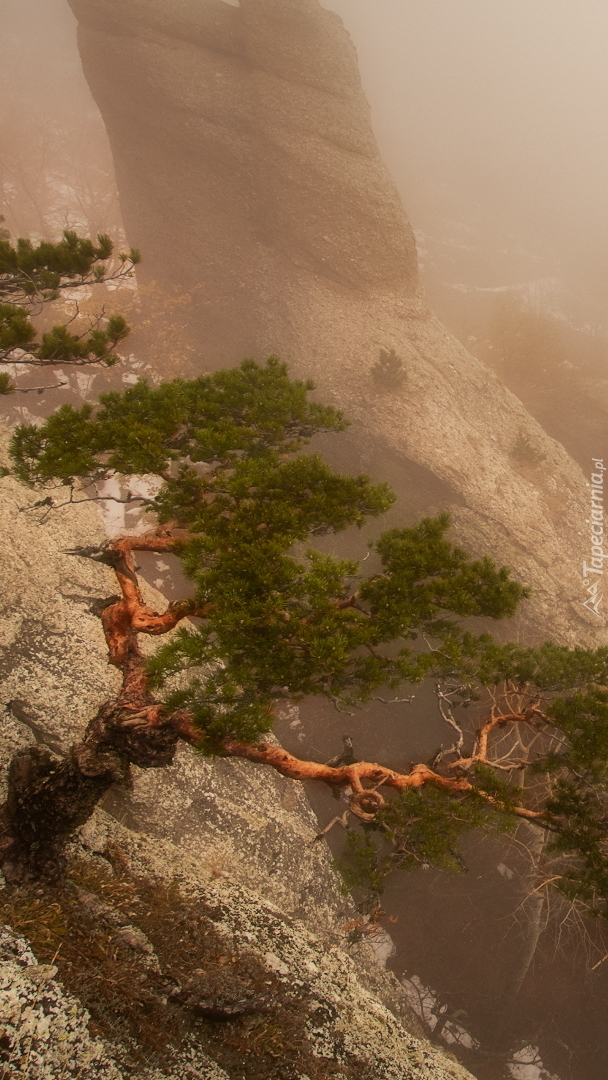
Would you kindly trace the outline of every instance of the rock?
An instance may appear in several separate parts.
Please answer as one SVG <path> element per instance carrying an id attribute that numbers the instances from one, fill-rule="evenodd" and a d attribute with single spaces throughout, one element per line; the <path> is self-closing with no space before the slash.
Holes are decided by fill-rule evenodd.
<path id="1" fill-rule="evenodd" d="M 272 977 L 307 989 L 312 1002 L 307 1028 L 309 1042 L 318 1056 L 357 1058 L 372 1064 L 376 1080 L 465 1080 L 471 1075 L 414 1034 L 422 1032 L 397 980 L 376 963 L 372 952 L 363 942 L 346 950 L 344 925 L 356 912 L 342 893 L 325 844 L 314 843 L 317 827 L 300 785 L 247 762 L 205 760 L 186 749 L 172 769 L 136 771 L 134 793 L 118 790 L 85 826 L 71 848 L 74 854 L 96 861 L 117 844 L 133 874 L 168 883 L 177 882 L 183 894 L 205 902 L 232 954 L 254 954 Z M 100 518 L 91 504 L 54 512 L 41 522 L 38 514 L 21 512 L 32 493 L 9 477 L 0 485 L 0 514 L 10 526 L 3 538 L 5 580 L 1 613 L 9 623 L 19 616 L 26 631 L 8 646 L 1 701 L 20 700 L 19 712 L 6 714 L 0 757 L 3 775 L 14 750 L 37 739 L 56 741 L 67 749 L 105 698 L 117 692 L 117 674 L 108 664 L 98 618 L 89 614 L 90 600 L 112 592 L 111 570 L 89 560 L 72 560 L 64 551 L 103 540 Z M 87 1034 L 85 1011 L 54 981 L 55 965 L 39 965 L 24 940 L 0 939 L 6 950 L 0 976 L 11 1059 L 21 1062 L 31 1046 L 29 1080 L 49 1080 L 79 1076 L 80 1080 L 121 1080 L 125 1047 L 108 1048 Z M 86 890 L 80 890 L 80 902 L 137 956 L 146 970 L 158 971 L 158 958 L 141 927 Z M 165 1070 L 141 1068 L 134 1080 L 227 1079 L 227 1075 L 191 1037 Z M 196 1001 L 196 982 L 183 990 L 210 1020 L 214 1009 L 245 1014 L 236 990 L 218 1003 L 206 992 Z M 149 589 L 148 599 L 162 608 L 164 599 Z M 18 717 L 35 717 L 36 732 Z"/>
<path id="2" fill-rule="evenodd" d="M 315 1056 L 335 1061 L 358 1060 L 373 1070 L 374 1080 L 470 1080 L 470 1073 L 435 1047 L 408 1033 L 405 997 L 394 976 L 375 965 L 367 949 L 349 954 L 343 947 L 309 931 L 301 921 L 287 916 L 258 891 L 247 890 L 229 877 L 210 881 L 201 873 L 197 860 L 169 842 L 137 835 L 115 822 L 107 822 L 110 836 L 127 858 L 133 875 L 178 886 L 181 896 L 211 912 L 216 932 L 225 940 L 226 956 L 250 954 L 289 987 L 300 987 L 306 999 L 306 1031 Z M 234 1003 L 228 996 L 224 1002 L 215 996 L 216 1006 L 202 998 L 198 1015 L 225 1021 L 252 1011 L 266 1011 L 271 1002 Z M 172 994 L 197 1011 L 196 977 L 191 984 Z"/>
<path id="3" fill-rule="evenodd" d="M 59 969 L 54 965 L 42 965 L 36 964 L 23 969 L 23 976 L 32 982 L 38 985 L 42 985 L 48 981 L 54 978 Z"/>
<path id="4" fill-rule="evenodd" d="M 79 42 L 85 73 L 104 118 L 113 150 L 123 215 L 130 242 L 143 250 L 141 317 L 164 329 L 161 347 L 149 332 L 146 353 L 165 376 L 234 364 L 244 357 L 279 353 L 299 375 L 314 378 L 321 398 L 338 404 L 355 423 L 346 468 L 389 468 L 399 494 L 415 490 L 426 509 L 450 508 L 459 540 L 471 551 L 511 565 L 533 594 L 521 610 L 536 635 L 548 633 L 567 644 L 597 645 L 606 641 L 605 619 L 583 608 L 582 562 L 588 552 L 588 487 L 580 469 L 488 369 L 447 333 L 429 311 L 418 285 L 415 246 L 394 186 L 379 156 L 359 78 L 355 49 L 339 18 L 314 0 L 241 0 L 239 7 L 211 0 L 69 0 L 79 22 Z M 369 372 L 381 349 L 396 350 L 407 376 L 399 388 L 389 392 L 375 383 Z M 522 466 L 514 452 L 522 437 L 532 447 L 535 465 Z M 165 348 L 168 324 L 173 348 Z"/>
<path id="5" fill-rule="evenodd" d="M 88 1031 L 88 1015 L 75 998 L 67 993 L 54 979 L 57 968 L 50 965 L 38 965 L 25 939 L 14 934 L 10 927 L 0 927 L 0 1059 L 3 1080 L 71 1080 L 125 1080 L 125 1075 L 113 1056 L 113 1048 L 103 1040 L 91 1038 Z M 174 1066 L 163 1070 L 143 1067 L 137 1072 L 136 1080 L 230 1080 L 228 1075 L 190 1039 L 175 1058 Z M 133 1070 L 129 1067 L 127 1075 L 133 1077 Z"/>
<path id="6" fill-rule="evenodd" d="M 38 965 L 26 941 L 16 935 L 7 927 L 0 927 L 0 1026 L 2 1033 L 0 1045 L 0 1060 L 3 1064 L 3 1080 L 25 1077 L 29 1080 L 122 1080 L 122 1074 L 116 1065 L 108 1047 L 103 1041 L 91 1038 L 88 1031 L 88 1015 L 74 998 L 67 994 L 54 979 L 57 969 L 54 965 Z"/>
<path id="7" fill-rule="evenodd" d="M 151 943 L 145 934 L 137 927 L 132 925 L 126 917 L 110 905 L 102 901 L 98 897 L 83 889 L 78 889 L 77 892 L 79 901 L 83 908 L 96 918 L 115 928 L 113 936 L 116 940 L 137 952 L 143 954 L 145 958 L 154 968 L 158 969 L 158 961 Z"/>

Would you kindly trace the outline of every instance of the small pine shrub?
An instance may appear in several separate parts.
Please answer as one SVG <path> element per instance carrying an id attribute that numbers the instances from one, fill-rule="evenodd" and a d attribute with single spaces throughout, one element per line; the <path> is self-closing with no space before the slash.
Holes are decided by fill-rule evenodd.
<path id="1" fill-rule="evenodd" d="M 545 460 L 545 456 L 534 444 L 528 435 L 520 431 L 511 451 L 511 455 L 518 465 L 524 466 L 537 467 Z"/>
<path id="2" fill-rule="evenodd" d="M 393 349 L 389 350 L 381 349 L 379 355 L 378 361 L 372 366 L 371 371 L 372 376 L 376 382 L 388 388 L 395 389 L 402 385 L 406 377 L 406 373 L 403 364 L 402 360 Z"/>

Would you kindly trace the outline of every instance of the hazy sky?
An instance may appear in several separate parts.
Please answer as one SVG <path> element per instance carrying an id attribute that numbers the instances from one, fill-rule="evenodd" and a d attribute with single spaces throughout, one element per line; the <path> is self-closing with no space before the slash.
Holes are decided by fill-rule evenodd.
<path id="1" fill-rule="evenodd" d="M 444 218 L 483 228 L 486 239 L 497 248 L 520 244 L 539 257 L 539 272 L 583 279 L 589 273 L 590 284 L 600 297 L 608 282 L 608 10 L 607 0 L 323 0 L 324 5 L 341 15 L 354 40 L 382 154 L 393 173 L 414 226 L 429 231 L 442 230 Z M 77 63 L 72 16 L 64 0 L 0 0 L 4 58 L 0 70 L 14 84 L 14 70 L 21 71 L 21 90 L 36 100 L 65 107 L 73 90 Z"/>
<path id="2" fill-rule="evenodd" d="M 601 260 L 608 237 L 608 4 L 603 0 L 323 0 L 324 6 L 340 14 L 356 43 L 364 84 L 372 106 L 375 129 L 384 157 L 395 176 L 414 223 L 431 227 L 438 216 L 469 216 L 496 228 L 498 241 L 510 226 L 528 243 L 542 245 L 556 261 Z"/>
<path id="3" fill-rule="evenodd" d="M 0 81 L 24 100 L 49 109 L 69 107 L 74 84 L 82 79 L 80 64 L 75 39 L 76 21 L 65 0 L 0 0 Z"/>

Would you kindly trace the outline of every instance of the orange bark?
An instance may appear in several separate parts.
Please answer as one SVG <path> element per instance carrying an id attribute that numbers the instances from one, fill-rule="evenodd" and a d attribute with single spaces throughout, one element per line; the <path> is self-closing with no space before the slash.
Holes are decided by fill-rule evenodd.
<path id="1" fill-rule="evenodd" d="M 515 714 L 500 714 L 492 716 L 478 731 L 476 745 L 473 755 L 468 758 L 460 758 L 448 766 L 452 768 L 458 767 L 467 768 L 478 762 L 482 764 L 490 765 L 494 764 L 488 758 L 489 738 L 492 731 L 495 727 L 508 723 L 533 723 L 537 720 L 547 721 L 547 717 L 534 705 L 523 713 Z"/>
<path id="2" fill-rule="evenodd" d="M 319 763 L 298 759 L 279 746 L 261 742 L 252 745 L 229 740 L 223 743 L 222 755 L 240 757 L 258 763 L 270 765 L 283 775 L 298 780 L 319 780 L 336 787 L 351 787 L 350 809 L 363 820 L 372 820 L 386 802 L 376 789 L 381 785 L 401 791 L 429 784 L 455 794 L 474 790 L 474 786 L 464 777 L 452 779 L 441 776 L 424 764 L 415 765 L 408 774 L 403 774 L 374 763 L 360 762 L 336 768 Z M 518 807 L 513 811 L 516 815 L 532 820 L 542 817 L 542 813 Z M 491 805 L 496 805 L 496 800 L 491 796 L 478 791 Z M 370 787 L 363 787 L 363 780 L 372 782 Z"/>
<path id="3" fill-rule="evenodd" d="M 133 551 L 149 551 L 169 553 L 174 550 L 177 540 L 172 536 L 152 534 L 139 536 L 125 537 L 113 543 L 112 548 L 116 554 L 114 568 L 122 594 L 121 600 L 105 609 L 101 616 L 110 655 L 110 663 L 122 669 L 129 656 L 141 656 L 136 635 L 141 632 L 153 635 L 161 635 L 172 629 L 187 616 L 205 617 L 214 605 L 206 605 L 199 608 L 193 601 L 187 600 L 177 604 L 170 605 L 164 613 L 153 611 L 144 604 L 136 573 Z"/>

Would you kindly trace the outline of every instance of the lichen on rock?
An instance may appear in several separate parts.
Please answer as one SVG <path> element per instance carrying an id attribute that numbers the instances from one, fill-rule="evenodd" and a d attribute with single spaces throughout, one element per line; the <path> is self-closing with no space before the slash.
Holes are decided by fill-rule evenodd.
<path id="1" fill-rule="evenodd" d="M 91 1037 L 88 1030 L 88 1014 L 74 998 L 67 994 L 55 980 L 58 968 L 53 965 L 39 965 L 26 940 L 13 934 L 9 927 L 0 927 L 0 1060 L 3 1080 L 22 1078 L 32 1080 L 122 1080 L 122 1075 L 112 1058 L 109 1048 L 100 1040 Z"/>

